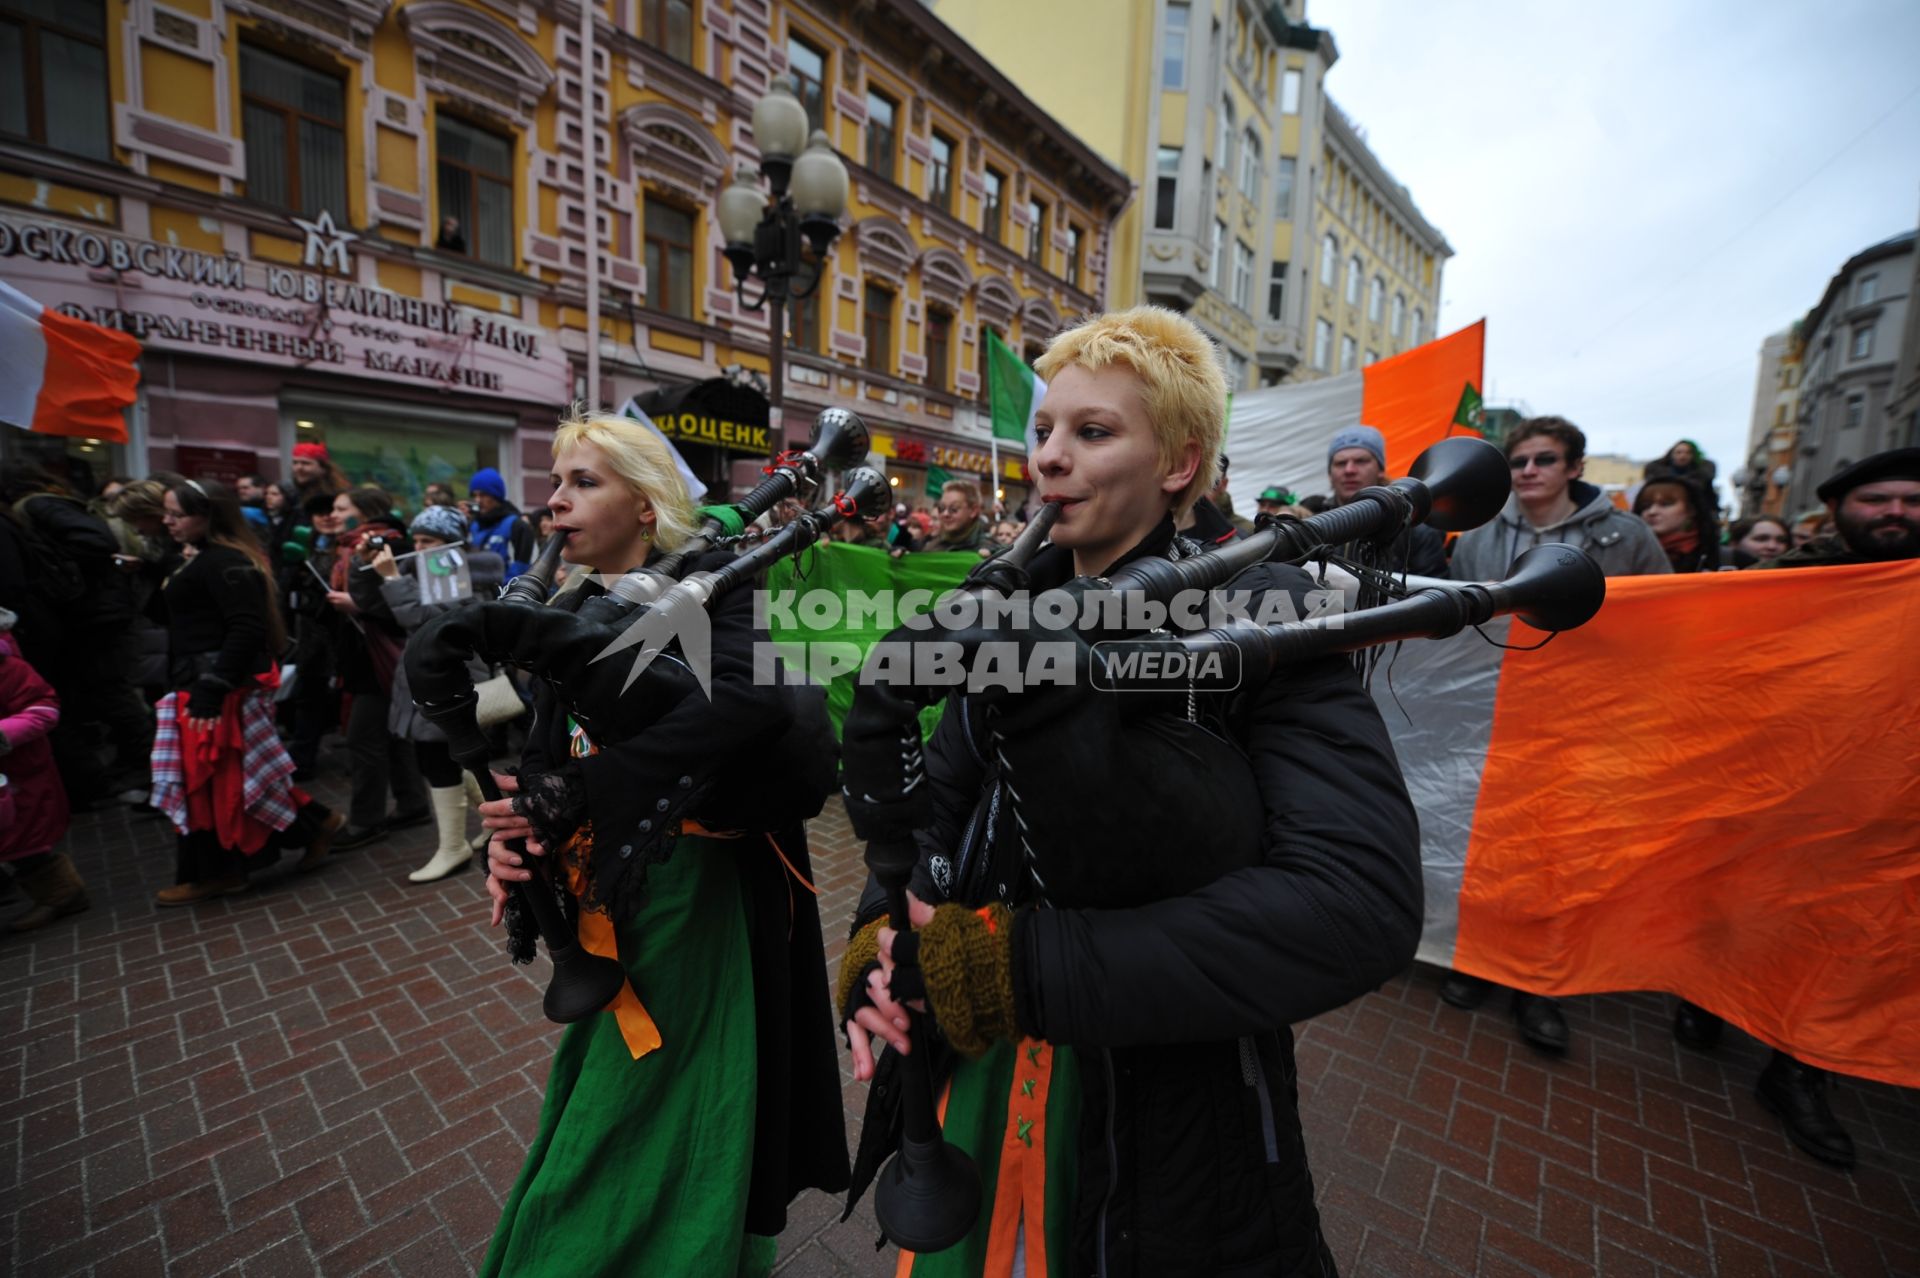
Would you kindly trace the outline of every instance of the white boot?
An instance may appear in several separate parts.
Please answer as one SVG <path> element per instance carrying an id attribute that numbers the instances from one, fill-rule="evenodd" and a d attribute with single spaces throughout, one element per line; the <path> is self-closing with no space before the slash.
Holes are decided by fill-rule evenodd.
<path id="1" fill-rule="evenodd" d="M 478 782 L 469 771 L 462 769 L 462 775 L 468 805 L 476 811 L 480 804 L 485 801 L 484 794 Z M 468 846 L 476 853 L 484 853 L 491 839 L 492 832 L 483 826 L 475 836 L 468 840 Z"/>
<path id="2" fill-rule="evenodd" d="M 466 792 L 463 787 L 431 788 L 430 796 L 439 836 L 439 843 L 431 861 L 407 876 L 412 883 L 426 883 L 439 880 L 463 868 L 472 860 L 473 852 L 466 843 L 465 828 L 468 809 Z"/>

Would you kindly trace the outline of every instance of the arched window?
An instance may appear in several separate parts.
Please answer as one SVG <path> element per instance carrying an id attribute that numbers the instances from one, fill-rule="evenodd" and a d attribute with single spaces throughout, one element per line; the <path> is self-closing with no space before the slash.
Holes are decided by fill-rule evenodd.
<path id="1" fill-rule="evenodd" d="M 1405 315 L 1405 299 L 1403 294 L 1397 292 L 1392 303 L 1391 323 L 1390 328 L 1393 337 L 1397 340 L 1402 338 Z"/>
<path id="2" fill-rule="evenodd" d="M 1384 293 L 1384 282 L 1382 276 L 1376 275 L 1371 279 L 1368 296 L 1367 315 L 1369 323 L 1378 323 L 1382 316 Z"/>
<path id="3" fill-rule="evenodd" d="M 1249 200 L 1257 202 L 1260 178 L 1261 148 L 1257 134 L 1251 128 L 1245 132 L 1242 144 L 1240 172 L 1240 189 Z"/>
<path id="4" fill-rule="evenodd" d="M 1349 259 L 1345 287 L 1345 300 L 1350 305 L 1357 304 L 1360 299 L 1361 282 L 1363 277 L 1363 265 L 1361 259 L 1356 255 Z"/>
<path id="5" fill-rule="evenodd" d="M 1219 112 L 1214 161 L 1217 169 L 1223 176 L 1229 173 L 1235 124 L 1234 110 L 1230 99 L 1223 98 Z"/>
<path id="6" fill-rule="evenodd" d="M 1323 238 L 1320 258 L 1319 279 L 1323 286 L 1333 287 L 1336 278 L 1338 245 L 1336 237 L 1330 233 Z"/>
<path id="7" fill-rule="evenodd" d="M 1424 340 L 1425 330 L 1425 317 L 1423 308 L 1416 307 L 1413 313 L 1412 341 L 1418 343 Z"/>

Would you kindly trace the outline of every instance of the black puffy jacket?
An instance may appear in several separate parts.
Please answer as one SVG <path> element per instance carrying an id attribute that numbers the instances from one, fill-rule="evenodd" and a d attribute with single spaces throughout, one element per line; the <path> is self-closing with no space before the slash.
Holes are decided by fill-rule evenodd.
<path id="1" fill-rule="evenodd" d="M 1257 689 L 1197 698 L 1194 718 L 1228 736 L 1251 764 L 1263 821 L 1254 863 L 1192 891 L 1131 909 L 1075 909 L 1068 900 L 1016 913 L 1013 976 L 1022 1031 L 1080 1051 L 1084 1089 L 1074 1254 L 1068 1272 L 1120 1278 L 1179 1275 L 1332 1275 L 1320 1229 L 1299 1121 L 1291 1025 L 1351 1002 L 1405 968 L 1413 956 L 1424 914 L 1417 823 L 1383 722 L 1348 660 L 1329 657 L 1284 669 Z M 1005 807 L 1006 791 L 980 703 L 952 701 L 927 749 L 937 822 L 925 839 L 913 889 L 922 899 L 979 904 L 995 894 L 1019 907 L 1035 898 Z M 1184 803 L 1206 780 L 1169 775 L 1159 791 L 1117 790 L 1107 798 L 1123 815 Z M 1303 613 L 1310 579 L 1296 567 L 1262 566 L 1235 579 L 1234 590 L 1287 590 Z M 1034 560 L 1035 588 L 1058 584 L 1070 570 L 1065 553 L 1049 549 Z M 1226 825 L 1198 805 L 1189 811 L 1195 847 Z M 1018 786 L 1025 808 L 1052 800 L 1044 774 Z M 885 911 L 884 899 L 870 883 L 855 927 Z M 1165 553 L 1173 532 L 1169 521 L 1132 554 Z M 1087 752 L 1111 749 L 1109 741 L 1086 740 Z M 871 1155 L 864 1139 L 856 1187 Z"/>

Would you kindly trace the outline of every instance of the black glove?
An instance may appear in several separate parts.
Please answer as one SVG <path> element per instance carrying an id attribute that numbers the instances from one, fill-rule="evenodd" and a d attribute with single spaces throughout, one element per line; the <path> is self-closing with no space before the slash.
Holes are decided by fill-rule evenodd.
<path id="1" fill-rule="evenodd" d="M 234 686 L 216 675 L 204 674 L 195 679 L 189 689 L 188 704 L 189 717 L 196 719 L 216 719 L 220 717 L 225 696 Z"/>
<path id="2" fill-rule="evenodd" d="M 528 819 L 538 840 L 551 852 L 563 847 L 588 816 L 588 796 L 583 774 L 576 763 L 568 759 L 552 771 L 536 773 L 521 772 L 519 778 L 520 790 L 513 797 L 512 811 Z"/>

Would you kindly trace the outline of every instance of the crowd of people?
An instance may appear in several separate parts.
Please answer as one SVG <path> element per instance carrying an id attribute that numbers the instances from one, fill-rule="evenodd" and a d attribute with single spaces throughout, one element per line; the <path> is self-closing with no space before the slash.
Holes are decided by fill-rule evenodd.
<path id="1" fill-rule="evenodd" d="M 486 851 L 488 893 L 516 960 L 533 957 L 534 924 L 509 885 L 531 882 L 539 858 L 566 888 L 580 945 L 625 969 L 622 994 L 562 1036 L 537 1133 L 481 1272 L 769 1272 L 789 1201 L 804 1187 L 860 1192 L 893 1144 L 902 1089 L 876 1085 L 859 1154 L 849 1159 L 832 1035 L 837 1019 L 861 1079 L 931 1044 L 922 1006 L 937 1029 L 948 1133 L 982 1162 L 989 1199 L 954 1261 L 970 1273 L 1087 1269 L 1096 1255 L 1116 1273 L 1332 1272 L 1301 1132 L 1290 1026 L 1358 998 L 1410 964 L 1423 925 L 1419 826 L 1380 714 L 1352 664 L 1339 656 L 1304 662 L 1257 688 L 1142 703 L 1127 731 L 1074 734 L 1061 768 L 1018 777 L 1001 733 L 1021 732 L 987 694 L 958 696 L 917 759 L 932 815 L 912 878 L 912 932 L 896 933 L 877 883 L 862 898 L 831 993 L 803 826 L 837 785 L 821 690 L 753 677 L 758 629 L 744 591 L 711 607 L 711 695 L 676 699 L 639 735 L 590 732 L 578 691 L 537 675 L 524 688 L 534 713 L 498 799 L 478 803 L 437 728 L 413 708 L 400 655 L 421 624 L 516 577 L 557 534 L 574 571 L 548 606 L 581 610 L 616 576 L 684 546 L 698 518 L 666 441 L 629 419 L 587 415 L 559 427 L 547 507 L 521 513 L 492 469 L 405 512 L 385 490 L 351 482 L 317 442 L 296 447 L 284 482 L 251 476 L 234 486 L 167 473 L 116 482 L 90 501 L 27 467 L 6 474 L 0 536 L 0 858 L 34 907 L 11 926 L 32 929 L 87 908 L 86 884 L 59 847 L 69 803 L 134 802 L 166 814 L 177 832 L 174 882 L 155 903 L 181 907 L 248 890 L 250 875 L 289 849 L 300 873 L 405 827 L 435 822 L 440 839 L 411 881 L 435 883 Z M 1040 588 L 1147 559 L 1188 559 L 1258 526 L 1234 514 L 1221 444 L 1225 379 L 1208 338 L 1184 316 L 1145 306 L 1088 320 L 1058 335 L 1037 364 L 1051 387 L 1036 412 L 1035 496 L 1063 509 L 1027 572 Z M 1498 517 L 1452 542 L 1425 528 L 1403 530 L 1383 554 L 1417 575 L 1494 580 L 1533 545 L 1572 543 L 1614 575 L 1882 561 L 1920 556 L 1920 448 L 1885 453 L 1848 467 L 1819 488 L 1830 532 L 1759 518 L 1722 530 L 1710 462 L 1685 440 L 1651 466 L 1627 510 L 1583 477 L 1587 440 L 1569 420 L 1528 418 L 1503 440 L 1513 493 Z M 1143 819 L 1223 780 L 1214 743 L 1246 763 L 1247 861 L 1221 878 L 1111 910 L 1041 883 L 1026 833 L 1049 803 L 1068 821 L 1121 765 L 1136 731 L 1170 746 L 1169 771 L 1097 800 Z M 1000 554 L 1023 527 L 953 479 L 924 511 L 911 504 L 834 527 L 833 539 L 897 554 Z M 1853 1158 L 1817 1070 L 1776 1051 L 1757 1089 L 1802 1149 L 1837 1165 Z M 1262 488 L 1257 519 L 1299 519 L 1389 479 L 1381 432 L 1354 422 L 1328 439 L 1326 495 Z M 464 544 L 474 595 L 430 602 L 405 557 Z M 1521 1037 L 1540 1051 L 1565 1052 L 1570 1032 L 1557 1000 L 1511 990 L 1508 1004 Z M 350 797 L 338 813 L 305 790 L 335 729 L 343 735 Z M 1314 580 L 1300 567 L 1262 564 L 1234 584 L 1303 601 Z M 1681 1004 L 1673 1031 L 1688 1047 L 1711 1049 L 1721 1027 L 1707 1010 Z M 1441 997 L 1471 1009 L 1494 988 L 1467 973 L 1448 973 Z"/>

